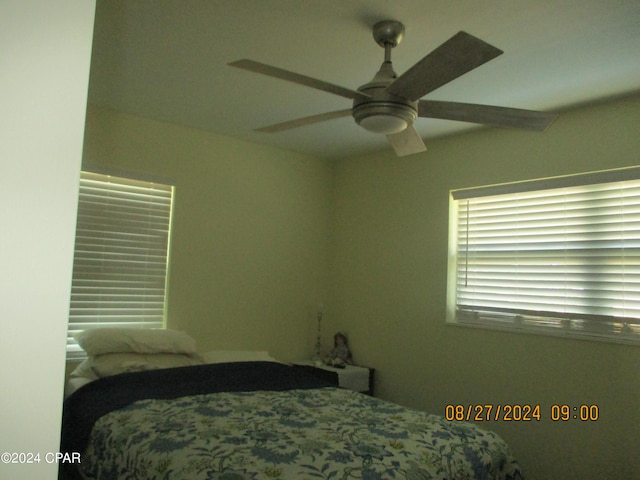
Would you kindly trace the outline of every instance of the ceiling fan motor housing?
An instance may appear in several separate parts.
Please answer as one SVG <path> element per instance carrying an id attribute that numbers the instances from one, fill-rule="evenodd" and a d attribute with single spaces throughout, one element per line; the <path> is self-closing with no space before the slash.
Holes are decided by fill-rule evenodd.
<path id="1" fill-rule="evenodd" d="M 412 124 L 418 115 L 417 101 L 412 101 L 389 93 L 386 88 L 397 78 L 390 61 L 385 61 L 372 81 L 360 87 L 358 91 L 367 94 L 368 98 L 356 98 L 353 103 L 352 114 L 357 124 L 364 128 L 375 133 L 394 134 L 402 131 Z"/>

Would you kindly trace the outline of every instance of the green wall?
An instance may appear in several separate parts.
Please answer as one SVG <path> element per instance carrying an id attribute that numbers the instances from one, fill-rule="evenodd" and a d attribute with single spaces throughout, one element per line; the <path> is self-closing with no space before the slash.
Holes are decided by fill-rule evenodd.
<path id="1" fill-rule="evenodd" d="M 107 166 L 168 177 L 177 185 L 169 292 L 168 327 L 185 330 L 197 338 L 201 352 L 215 348 L 264 349 L 285 361 L 310 356 L 314 348 L 316 304 L 325 303 L 324 341 L 328 349 L 333 332 L 344 329 L 349 335 L 356 361 L 375 367 L 377 396 L 443 415 L 446 404 L 541 404 L 544 421 L 532 423 L 491 422 L 484 425 L 504 436 L 523 465 L 527 480 L 553 479 L 632 478 L 640 464 L 632 443 L 640 431 L 637 400 L 640 396 L 640 348 L 606 343 L 481 330 L 445 325 L 445 309 L 449 189 L 598 170 L 640 164 L 640 95 L 565 112 L 545 134 L 489 129 L 430 141 L 426 153 L 398 159 L 391 152 L 332 162 L 98 108 L 88 110 L 84 166 Z M 551 404 L 599 404 L 600 421 L 589 423 L 549 421 Z"/>
<path id="2" fill-rule="evenodd" d="M 445 325 L 449 191 L 453 189 L 635 165 L 640 162 L 640 95 L 566 112 L 543 134 L 506 130 L 488 129 L 429 142 L 426 153 L 397 159 L 390 153 L 341 161 L 336 166 L 332 255 L 332 327 L 348 331 L 356 360 L 376 368 L 378 396 L 442 415 L 447 404 L 541 404 L 543 420 L 535 423 L 489 422 L 484 425 L 504 435 L 524 467 L 527 480 L 550 479 L 631 478 L 640 470 L 640 461 L 633 442 L 640 432 L 640 410 L 636 407 L 640 394 L 640 348 L 609 343 L 500 332 Z M 599 404 L 600 421 L 589 423 L 549 421 L 551 404 Z"/>
<path id="3" fill-rule="evenodd" d="M 272 355 L 284 360 L 307 358 L 312 354 L 315 336 L 315 305 L 326 301 L 329 213 L 333 169 L 329 162 L 289 152 L 99 108 L 88 110 L 83 168 L 105 168 L 163 177 L 176 186 L 171 247 L 168 305 L 168 327 L 189 332 L 197 339 L 199 350 L 224 349 L 268 350 Z"/>

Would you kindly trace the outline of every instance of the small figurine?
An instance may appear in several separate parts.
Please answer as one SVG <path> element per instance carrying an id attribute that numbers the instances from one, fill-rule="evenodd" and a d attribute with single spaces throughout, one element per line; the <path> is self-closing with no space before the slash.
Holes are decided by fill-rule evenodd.
<path id="1" fill-rule="evenodd" d="M 348 340 L 345 334 L 339 332 L 334 335 L 334 347 L 331 351 L 328 357 L 325 358 L 325 364 L 339 367 L 343 367 L 348 364 L 352 364 L 352 355 L 349 349 Z"/>

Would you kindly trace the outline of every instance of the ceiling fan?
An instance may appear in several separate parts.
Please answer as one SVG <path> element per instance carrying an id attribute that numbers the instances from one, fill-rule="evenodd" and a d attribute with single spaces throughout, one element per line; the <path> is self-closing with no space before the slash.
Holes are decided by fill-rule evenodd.
<path id="1" fill-rule="evenodd" d="M 262 132 L 273 133 L 319 122 L 352 115 L 359 125 L 369 131 L 385 135 L 398 156 L 403 156 L 425 151 L 427 147 L 413 125 L 417 117 L 434 118 L 542 131 L 556 118 L 558 114 L 511 108 L 444 101 L 420 100 L 423 96 L 500 55 L 502 51 L 467 33 L 461 31 L 438 47 L 400 76 L 394 72 L 391 61 L 391 50 L 400 43 L 404 35 L 404 25 L 397 21 L 385 20 L 374 24 L 373 35 L 375 42 L 385 49 L 384 60 L 380 69 L 371 81 L 353 90 L 310 77 L 247 59 L 232 62 L 228 65 L 303 85 L 353 100 L 353 108 L 314 115 L 257 129 Z"/>

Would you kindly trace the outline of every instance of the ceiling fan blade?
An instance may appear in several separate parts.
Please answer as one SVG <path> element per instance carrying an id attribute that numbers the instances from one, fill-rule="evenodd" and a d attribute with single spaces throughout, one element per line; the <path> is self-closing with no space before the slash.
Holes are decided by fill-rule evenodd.
<path id="1" fill-rule="evenodd" d="M 351 115 L 352 111 L 351 109 L 347 109 L 343 110 L 335 111 L 310 116 L 298 119 L 280 123 L 269 126 L 256 129 L 256 131 L 267 133 L 274 133 L 311 124 L 342 117 L 349 116 Z"/>
<path id="2" fill-rule="evenodd" d="M 434 118 L 452 120 L 497 126 L 543 131 L 553 122 L 558 115 L 554 113 L 485 105 L 440 101 L 420 100 L 418 104 L 419 117 Z"/>
<path id="3" fill-rule="evenodd" d="M 400 157 L 426 151 L 426 147 L 422 139 L 413 125 L 409 125 L 406 129 L 398 133 L 387 135 L 387 139 L 397 155 Z"/>
<path id="4" fill-rule="evenodd" d="M 487 62 L 504 52 L 471 35 L 461 31 L 434 50 L 395 80 L 387 89 L 389 93 L 415 101 L 432 91 Z"/>
<path id="5" fill-rule="evenodd" d="M 231 66 L 277 78 L 320 90 L 354 100 L 359 99 L 364 100 L 371 97 L 361 92 L 342 87 L 310 77 L 261 63 L 246 59 L 242 59 L 227 64 Z"/>

